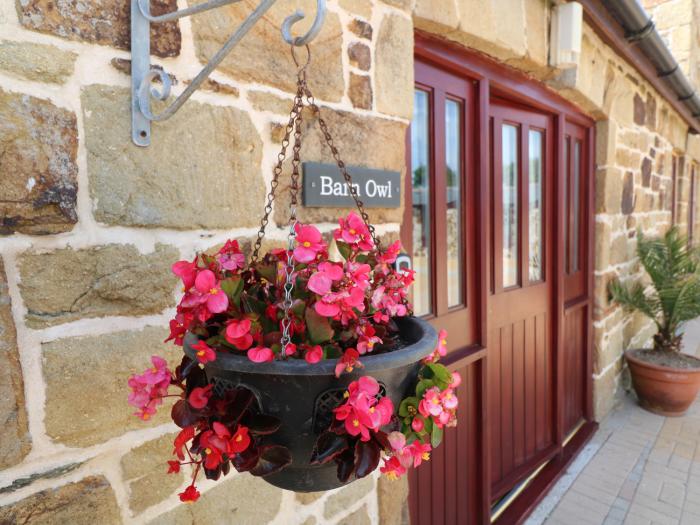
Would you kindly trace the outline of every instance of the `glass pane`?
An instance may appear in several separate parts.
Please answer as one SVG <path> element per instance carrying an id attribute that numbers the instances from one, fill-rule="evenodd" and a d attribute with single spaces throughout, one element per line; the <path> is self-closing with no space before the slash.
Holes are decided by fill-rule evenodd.
<path id="1" fill-rule="evenodd" d="M 413 268 L 415 272 L 415 280 L 413 288 L 413 302 L 415 315 L 424 315 L 430 313 L 431 307 L 430 251 L 431 247 L 430 231 L 429 158 L 430 149 L 429 120 L 429 94 L 420 90 L 416 90 L 414 96 L 414 113 L 411 127 L 412 185 Z"/>
<path id="2" fill-rule="evenodd" d="M 572 238 L 572 262 L 571 269 L 572 273 L 576 272 L 580 270 L 579 258 L 580 224 L 580 161 L 581 145 L 580 141 L 575 141 L 574 146 L 574 160 L 573 169 L 572 192 L 572 211 L 573 215 Z"/>
<path id="3" fill-rule="evenodd" d="M 462 304 L 462 273 L 462 248 L 461 175 L 462 171 L 461 162 L 461 117 L 462 107 L 459 102 L 447 99 L 445 108 L 446 180 L 446 206 L 447 238 L 448 306 L 454 306 Z"/>
<path id="4" fill-rule="evenodd" d="M 502 202 L 503 215 L 502 219 L 503 245 L 503 288 L 518 285 L 518 269 L 519 265 L 518 254 L 519 217 L 518 208 L 518 129 L 512 125 L 503 125 L 502 132 Z"/>
<path id="5" fill-rule="evenodd" d="M 543 206 L 542 200 L 543 192 L 543 170 L 542 166 L 543 160 L 543 135 L 541 131 L 529 130 L 529 138 L 529 207 L 528 211 L 529 223 L 528 227 L 529 249 L 529 278 L 531 282 L 541 281 L 543 277 L 542 265 L 543 261 Z"/>

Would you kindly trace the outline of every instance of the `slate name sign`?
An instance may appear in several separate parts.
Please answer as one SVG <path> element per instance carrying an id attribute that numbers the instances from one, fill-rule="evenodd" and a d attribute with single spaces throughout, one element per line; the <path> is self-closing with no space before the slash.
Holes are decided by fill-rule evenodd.
<path id="1" fill-rule="evenodd" d="M 309 207 L 355 207 L 354 201 L 343 177 L 335 164 L 308 163 L 303 163 L 303 205 Z M 400 173 L 398 172 L 348 166 L 347 170 L 351 176 L 359 198 L 367 208 L 396 208 L 400 206 Z"/>

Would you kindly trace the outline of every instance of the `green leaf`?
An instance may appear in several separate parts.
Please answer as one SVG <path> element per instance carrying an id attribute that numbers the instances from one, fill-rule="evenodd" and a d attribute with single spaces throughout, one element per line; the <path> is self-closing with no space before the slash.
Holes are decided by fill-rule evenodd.
<path id="1" fill-rule="evenodd" d="M 419 400 L 417 397 L 407 397 L 401 401 L 399 408 L 399 412 L 398 413 L 400 417 L 407 417 L 411 416 L 415 414 L 415 411 L 413 414 L 409 411 L 409 407 L 413 407 L 417 411 Z"/>
<path id="2" fill-rule="evenodd" d="M 244 285 L 243 281 L 240 276 L 235 276 L 221 281 L 221 287 L 228 297 L 237 307 L 240 306 L 240 295 L 243 290 Z"/>
<path id="3" fill-rule="evenodd" d="M 344 242 L 336 240 L 336 244 L 341 255 L 345 260 L 349 259 L 352 253 L 352 250 L 348 244 Z"/>
<path id="4" fill-rule="evenodd" d="M 262 277 L 271 283 L 275 283 L 277 278 L 277 263 L 258 263 L 255 267 L 255 271 Z"/>
<path id="5" fill-rule="evenodd" d="M 432 448 L 438 447 L 442 441 L 443 437 L 443 429 L 434 424 L 432 429 L 431 438 L 431 444 Z"/>
<path id="6" fill-rule="evenodd" d="M 306 306 L 305 302 L 300 300 L 295 300 L 292 304 L 290 310 L 294 315 L 300 319 L 304 317 L 304 313 Z"/>
<path id="7" fill-rule="evenodd" d="M 245 292 L 241 294 L 241 299 L 244 311 L 251 314 L 256 314 L 259 316 L 263 315 L 266 307 L 265 303 L 253 297 L 249 294 Z"/>
<path id="8" fill-rule="evenodd" d="M 334 336 L 334 331 L 330 323 L 329 319 L 320 315 L 312 308 L 306 308 L 305 317 L 310 341 L 315 344 L 320 344 L 328 341 Z"/>
<path id="9" fill-rule="evenodd" d="M 429 379 L 423 379 L 416 385 L 416 395 L 418 398 L 422 398 L 426 390 L 427 390 L 435 385 L 434 381 Z"/>

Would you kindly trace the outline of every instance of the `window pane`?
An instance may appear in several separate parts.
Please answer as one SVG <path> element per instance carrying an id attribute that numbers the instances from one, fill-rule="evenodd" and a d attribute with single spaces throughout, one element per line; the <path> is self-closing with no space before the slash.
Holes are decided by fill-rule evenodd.
<path id="1" fill-rule="evenodd" d="M 581 145 L 580 141 L 575 141 L 574 146 L 573 181 L 572 182 L 572 211 L 573 215 L 572 238 L 572 262 L 571 269 L 572 273 L 576 272 L 580 270 L 579 258 L 580 224 L 580 161 Z"/>
<path id="2" fill-rule="evenodd" d="M 542 149 L 543 143 L 543 135 L 541 131 L 529 130 L 529 138 L 529 208 L 528 212 L 529 220 L 528 230 L 529 246 L 529 280 L 534 282 L 543 280 L 542 264 L 543 260 L 543 238 L 542 231 L 543 225 L 542 221 L 543 209 L 542 199 L 543 191 L 542 171 L 543 153 Z"/>
<path id="3" fill-rule="evenodd" d="M 415 280 L 413 288 L 413 298 L 414 314 L 423 315 L 430 313 L 431 305 L 430 253 L 431 249 L 430 229 L 429 160 L 430 149 L 429 126 L 429 93 L 416 89 L 414 97 L 414 113 L 411 127 L 412 181 L 413 261 L 413 268 L 415 272 Z"/>
<path id="4" fill-rule="evenodd" d="M 567 273 L 571 273 L 570 250 L 570 236 L 568 215 L 570 211 L 569 196 L 570 164 L 570 154 L 571 146 L 570 148 L 571 137 L 567 135 L 564 145 L 565 172 L 563 177 L 564 195 L 564 211 L 563 216 L 565 219 L 564 238 L 565 258 L 565 269 Z"/>
<path id="5" fill-rule="evenodd" d="M 462 273 L 462 249 L 461 174 L 462 170 L 461 161 L 461 103 L 447 99 L 445 108 L 446 180 L 446 206 L 447 238 L 448 306 L 454 306 L 462 304 Z"/>
<path id="6" fill-rule="evenodd" d="M 502 219 L 503 245 L 503 288 L 518 285 L 518 269 L 519 265 L 518 254 L 518 227 L 519 223 L 518 210 L 518 129 L 511 125 L 504 125 L 502 129 L 502 191 L 503 215 Z"/>

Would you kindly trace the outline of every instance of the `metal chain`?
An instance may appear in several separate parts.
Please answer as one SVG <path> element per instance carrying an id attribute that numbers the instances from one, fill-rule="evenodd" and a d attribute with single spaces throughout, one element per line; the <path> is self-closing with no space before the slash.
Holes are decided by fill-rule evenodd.
<path id="1" fill-rule="evenodd" d="M 329 131 L 325 120 L 321 117 L 320 108 L 316 105 L 314 97 L 304 82 L 304 89 L 308 105 L 317 115 L 320 129 L 329 148 L 344 179 L 364 223 L 369 231 L 376 249 L 380 250 L 380 244 L 376 234 L 374 226 L 371 223 L 368 215 L 364 208 L 364 203 L 360 199 L 356 188 L 352 182 L 352 178 L 348 171 L 344 162 L 340 157 L 338 149 L 334 145 L 333 139 Z"/>
<path id="2" fill-rule="evenodd" d="M 278 155 L 278 160 L 273 172 L 270 190 L 267 196 L 267 200 L 254 248 L 252 258 L 253 263 L 257 261 L 267 225 L 269 221 L 269 216 L 272 210 L 272 205 L 275 198 L 275 193 L 279 183 L 279 178 L 283 170 L 283 164 L 286 157 L 287 146 L 289 146 L 291 134 L 294 129 L 297 116 L 302 111 L 305 79 L 300 72 L 297 82 L 297 90 L 283 140 L 281 149 Z"/>

